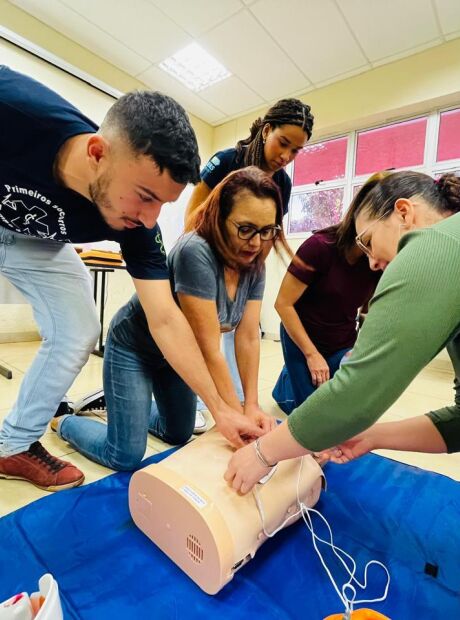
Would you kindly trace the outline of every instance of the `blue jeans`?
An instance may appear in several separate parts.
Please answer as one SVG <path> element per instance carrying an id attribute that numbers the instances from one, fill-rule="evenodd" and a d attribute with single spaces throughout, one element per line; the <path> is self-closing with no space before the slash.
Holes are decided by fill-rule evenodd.
<path id="1" fill-rule="evenodd" d="M 312 382 L 310 372 L 303 353 L 292 340 L 287 333 L 283 325 L 281 325 L 280 334 L 285 365 L 282 370 L 272 393 L 274 399 L 285 413 L 290 414 L 297 407 L 305 401 L 316 389 Z M 344 348 L 324 357 L 330 370 L 331 379 L 339 367 L 342 359 L 351 348 Z"/>
<path id="2" fill-rule="evenodd" d="M 244 395 L 235 355 L 235 330 L 228 332 L 224 332 L 221 337 L 221 348 L 224 354 L 236 393 L 240 402 L 244 402 Z M 207 408 L 203 401 L 199 397 L 197 408 L 201 411 Z"/>
<path id="3" fill-rule="evenodd" d="M 196 407 L 196 397 L 193 392 L 166 361 L 152 339 L 132 339 L 130 343 L 119 340 L 113 332 L 112 325 L 134 320 L 127 304 L 119 310 L 112 321 L 107 338 L 104 354 L 103 379 L 107 411 L 107 425 L 87 418 L 72 415 L 63 417 L 59 424 L 58 434 L 80 452 L 92 460 L 115 470 L 131 470 L 136 468 L 142 460 L 146 449 L 148 432 L 171 444 L 183 444 L 191 437 L 194 428 Z"/>
<path id="4" fill-rule="evenodd" d="M 100 327 L 93 298 L 91 276 L 71 245 L 14 233 L 0 226 L 0 271 L 25 297 L 32 306 L 42 340 L 41 346 L 33 362 L 24 377 L 17 398 L 0 431 L 0 456 L 13 455 L 27 450 L 32 443 L 40 439 L 63 397 L 86 362 L 97 341 Z"/>
<path id="5" fill-rule="evenodd" d="M 222 348 L 231 376 L 234 387 L 240 402 L 244 402 L 244 397 L 243 390 L 236 359 L 235 350 L 235 330 L 222 333 Z"/>

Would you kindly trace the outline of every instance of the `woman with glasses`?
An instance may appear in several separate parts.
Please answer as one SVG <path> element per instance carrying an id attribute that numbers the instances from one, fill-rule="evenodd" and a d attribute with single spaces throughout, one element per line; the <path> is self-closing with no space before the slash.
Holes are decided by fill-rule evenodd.
<path id="1" fill-rule="evenodd" d="M 460 452 L 460 336 L 460 179 L 452 174 L 445 174 L 437 181 L 422 173 L 407 171 L 391 174 L 374 185 L 355 213 L 356 241 L 368 257 L 371 268 L 384 270 L 349 362 L 339 369 L 334 378 L 323 385 L 292 413 L 286 422 L 257 440 L 258 452 L 250 445 L 237 451 L 230 462 L 226 477 L 235 489 L 245 493 L 268 472 L 268 466 L 279 461 L 340 445 L 335 458 L 345 460 L 359 456 L 370 449 L 385 448 L 427 452 Z M 392 405 L 414 378 L 446 345 L 454 365 L 456 397 L 455 405 L 396 423 L 371 426 Z"/>
<path id="2" fill-rule="evenodd" d="M 264 415 L 258 404 L 258 372 L 260 352 L 259 322 L 265 279 L 264 260 L 271 248 L 281 246 L 289 253 L 282 229 L 282 203 L 278 189 L 270 177 L 254 166 L 231 173 L 214 189 L 206 200 L 193 214 L 191 221 L 192 232 L 186 233 L 171 251 L 169 261 L 173 289 L 183 311 L 191 326 L 220 395 L 233 408 L 238 409 L 264 430 L 269 430 L 275 423 L 274 418 Z M 242 395 L 237 394 L 228 362 L 220 349 L 221 335 L 234 330 L 236 360 L 242 385 Z"/>
<path id="3" fill-rule="evenodd" d="M 176 300 L 190 324 L 218 393 L 233 414 L 215 419 L 218 430 L 235 446 L 243 445 L 243 440 L 257 437 L 275 426 L 275 419 L 265 414 L 258 405 L 259 319 L 265 280 L 264 258 L 267 248 L 283 246 L 289 252 L 281 227 L 282 207 L 278 189 L 271 179 L 257 168 L 251 167 L 232 173 L 216 187 L 194 216 L 193 231 L 180 238 L 168 257 L 171 287 Z M 196 410 L 196 396 L 166 361 L 160 351 L 161 343 L 152 339 L 139 299 L 136 294 L 112 319 L 105 347 L 103 376 L 108 425 L 73 415 L 59 417 L 58 434 L 87 457 L 112 469 L 129 470 L 138 466 L 144 455 L 148 432 L 170 444 L 184 444 L 193 433 Z M 236 395 L 225 360 L 220 350 L 220 334 L 231 329 L 236 329 L 236 354 L 244 391 L 244 404 Z"/>
<path id="4" fill-rule="evenodd" d="M 357 317 L 359 309 L 366 305 L 373 293 L 380 277 L 380 272 L 371 271 L 367 258 L 355 241 L 354 213 L 375 183 L 390 173 L 382 172 L 372 176 L 361 188 L 355 197 L 344 219 L 338 224 L 316 232 L 302 243 L 282 282 L 275 304 L 282 322 L 280 333 L 284 360 L 284 366 L 273 391 L 273 397 L 283 411 L 288 414 L 302 403 L 321 385 L 330 379 L 337 370 L 343 357 L 351 351 L 357 336 Z"/>
<path id="5" fill-rule="evenodd" d="M 256 166 L 270 176 L 279 189 L 282 201 L 283 215 L 287 213 L 291 192 L 291 180 L 285 170 L 286 166 L 292 162 L 311 137 L 314 119 L 309 106 L 296 98 L 281 99 L 269 109 L 263 118 L 256 119 L 251 126 L 248 137 L 239 141 L 236 146 L 215 153 L 207 163 L 201 173 L 201 182 L 195 187 L 187 208 L 185 229 L 190 230 L 189 221 L 195 211 L 209 195 L 212 189 L 231 172 L 249 166 Z M 224 335 L 222 340 L 226 359 L 230 367 L 234 384 L 240 399 L 244 398 L 235 358 L 234 343 L 234 333 L 230 331 Z M 203 424 L 198 412 L 196 429 Z"/>

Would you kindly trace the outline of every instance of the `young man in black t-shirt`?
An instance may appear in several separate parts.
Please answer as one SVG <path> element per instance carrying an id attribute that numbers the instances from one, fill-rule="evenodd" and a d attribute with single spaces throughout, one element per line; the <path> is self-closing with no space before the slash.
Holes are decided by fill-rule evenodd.
<path id="1" fill-rule="evenodd" d="M 225 435 L 236 443 L 241 442 L 240 435 L 251 434 L 252 427 L 240 419 L 219 397 L 189 326 L 172 298 L 161 233 L 156 223 L 162 203 L 176 201 L 187 183 L 199 181 L 199 159 L 196 138 L 183 108 L 169 97 L 150 91 L 128 93 L 113 105 L 99 128 L 68 102 L 41 84 L 6 67 L 0 67 L 0 271 L 21 291 L 31 304 L 43 339 L 42 346 L 23 380 L 17 400 L 0 430 L 0 477 L 22 479 L 50 491 L 79 485 L 85 477 L 76 467 L 49 454 L 39 441 L 65 393 L 85 363 L 97 340 L 99 329 L 88 272 L 69 243 L 108 239 L 118 241 L 147 318 L 152 335 L 165 357 L 177 372 L 205 401 Z"/>

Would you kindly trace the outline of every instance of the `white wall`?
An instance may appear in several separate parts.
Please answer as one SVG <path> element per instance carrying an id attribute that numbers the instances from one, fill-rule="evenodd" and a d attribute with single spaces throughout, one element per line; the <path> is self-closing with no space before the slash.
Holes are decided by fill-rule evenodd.
<path id="1" fill-rule="evenodd" d="M 178 200 L 174 203 L 166 203 L 162 208 L 160 215 L 158 219 L 158 223 L 161 229 L 165 249 L 168 254 L 183 231 L 183 226 L 186 207 L 189 199 L 193 190 L 194 185 L 188 185 L 183 192 Z"/>
<path id="2" fill-rule="evenodd" d="M 266 285 L 262 304 L 261 321 L 261 328 L 264 333 L 266 338 L 278 340 L 279 338 L 280 319 L 274 308 L 274 304 L 280 287 L 281 282 L 285 274 L 289 262 L 286 258 L 279 256 L 272 250 L 269 255 L 266 261 Z M 294 254 L 305 238 L 292 238 L 287 240 Z"/>

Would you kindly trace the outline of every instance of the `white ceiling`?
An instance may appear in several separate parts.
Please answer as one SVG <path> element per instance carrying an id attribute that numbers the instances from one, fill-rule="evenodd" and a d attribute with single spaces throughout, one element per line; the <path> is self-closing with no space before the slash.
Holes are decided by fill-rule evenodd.
<path id="1" fill-rule="evenodd" d="M 216 125 L 271 103 L 279 98 L 300 94 L 439 44 L 460 36 L 460 0 L 10 0 L 10 2 L 154 89 L 161 90 L 174 97 L 192 113 L 212 125 Z M 160 62 L 194 40 L 218 59 L 233 74 L 230 78 L 195 94 L 157 67 Z"/>

